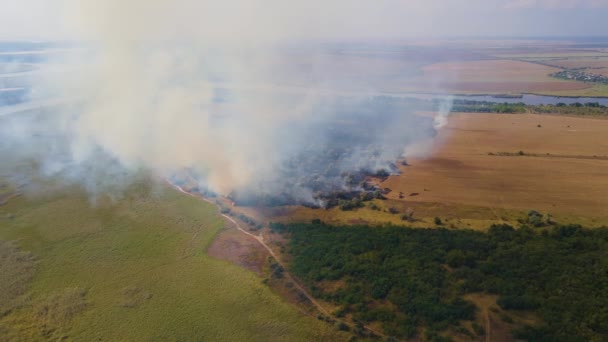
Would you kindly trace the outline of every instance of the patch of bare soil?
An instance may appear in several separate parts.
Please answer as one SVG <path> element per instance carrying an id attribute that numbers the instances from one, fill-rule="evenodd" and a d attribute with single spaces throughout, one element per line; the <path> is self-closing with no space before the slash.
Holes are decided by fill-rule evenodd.
<path id="1" fill-rule="evenodd" d="M 215 258 L 228 261 L 245 268 L 263 277 L 264 270 L 264 266 L 269 255 L 268 251 L 253 238 L 242 233 L 237 230 L 232 223 L 227 223 L 226 228 L 220 232 L 214 241 L 210 246 L 207 251 L 209 255 Z"/>

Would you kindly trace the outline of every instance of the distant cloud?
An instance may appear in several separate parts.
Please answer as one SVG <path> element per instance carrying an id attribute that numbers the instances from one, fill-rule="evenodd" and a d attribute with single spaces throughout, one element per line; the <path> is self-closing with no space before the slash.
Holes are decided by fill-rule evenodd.
<path id="1" fill-rule="evenodd" d="M 507 0 L 504 7 L 510 9 L 523 9 L 532 8 L 555 9 L 564 9 L 587 8 L 608 8 L 608 0 Z"/>
<path id="2" fill-rule="evenodd" d="M 184 32 L 193 35 L 221 35 L 247 41 L 252 36 L 278 37 L 287 39 L 312 38 L 352 38 L 491 35 L 496 36 L 589 35 L 605 35 L 608 31 L 608 0 L 346 0 L 119 0 L 0 0 L 0 39 L 77 39 L 94 35 L 90 30 L 103 22 L 116 22 L 127 16 L 131 21 L 127 30 L 115 26 L 121 37 L 137 36 L 142 22 L 152 18 L 159 24 L 151 28 L 145 27 L 155 38 Z M 234 25 L 224 25 L 228 20 Z M 218 32 L 217 27 L 222 27 L 222 32 Z M 86 15 L 81 12 L 86 9 Z"/>

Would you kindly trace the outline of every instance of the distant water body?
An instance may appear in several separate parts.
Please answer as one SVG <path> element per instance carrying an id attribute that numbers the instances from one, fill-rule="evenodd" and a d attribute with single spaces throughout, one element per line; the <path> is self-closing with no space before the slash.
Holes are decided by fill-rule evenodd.
<path id="1" fill-rule="evenodd" d="M 608 98 L 584 97 L 562 97 L 525 94 L 520 97 L 506 97 L 487 95 L 457 95 L 453 96 L 453 100 L 484 101 L 498 103 L 523 103 L 527 105 L 555 105 L 559 103 L 570 104 L 579 103 L 583 104 L 588 103 L 598 103 L 602 105 L 608 106 Z M 414 98 L 433 99 L 444 99 L 447 95 L 419 94 L 410 94 L 410 96 Z"/>
<path id="2" fill-rule="evenodd" d="M 451 96 L 453 100 L 474 101 L 482 101 L 496 103 L 523 103 L 526 105 L 556 105 L 560 103 L 567 104 L 582 103 L 580 104 L 593 103 L 597 103 L 601 105 L 608 106 L 608 98 L 580 97 L 559 97 L 553 96 L 531 95 L 527 94 L 520 97 L 504 97 L 488 95 L 457 95 Z M 33 109 L 42 108 L 68 102 L 64 99 L 41 99 L 32 101 L 28 101 L 24 98 L 25 102 L 8 105 L 2 101 L 2 93 L 12 93 L 13 91 L 22 92 L 27 91 L 27 89 L 0 89 L 0 117 L 8 114 L 32 110 Z M 424 94 L 390 94 L 382 93 L 377 96 L 384 96 L 402 98 L 407 98 L 429 100 L 444 100 L 450 95 Z M 215 103 L 229 102 L 225 94 L 214 99 Z"/>

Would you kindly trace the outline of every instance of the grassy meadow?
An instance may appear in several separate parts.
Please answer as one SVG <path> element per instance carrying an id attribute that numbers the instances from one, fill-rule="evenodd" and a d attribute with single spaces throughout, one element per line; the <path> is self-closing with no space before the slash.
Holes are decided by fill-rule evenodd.
<path id="1" fill-rule="evenodd" d="M 86 195 L 78 189 L 47 191 L 39 188 L 38 195 L 15 197 L 0 208 L 0 334 L 0 340 L 147 341 L 207 340 L 218 341 L 276 341 L 345 340 L 334 328 L 302 314 L 275 294 L 253 273 L 232 264 L 209 257 L 204 251 L 224 224 L 213 206 L 188 197 L 162 186 L 153 188 L 139 184 L 117 201 L 100 198 L 94 206 Z"/>

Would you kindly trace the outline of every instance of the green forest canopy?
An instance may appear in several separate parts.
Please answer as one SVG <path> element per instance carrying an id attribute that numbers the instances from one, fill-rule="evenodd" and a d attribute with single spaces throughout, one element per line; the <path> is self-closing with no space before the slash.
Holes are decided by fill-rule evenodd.
<path id="1" fill-rule="evenodd" d="M 391 226 L 381 227 L 357 226 L 330 226 L 317 222 L 317 224 L 272 224 L 271 229 L 290 234 L 291 270 L 308 285 L 315 296 L 339 305 L 338 316 L 352 313 L 355 320 L 366 323 L 381 322 L 385 333 L 397 337 L 411 337 L 417 334 L 417 328 L 426 327 L 427 331 L 440 332 L 451 326 L 458 326 L 460 320 L 474 320 L 475 306 L 462 298 L 465 294 L 482 292 L 499 295 L 498 305 L 505 310 L 532 310 L 542 318 L 542 325 L 521 327 L 514 333 L 516 337 L 533 341 L 583 341 L 608 340 L 608 228 L 589 230 L 576 225 L 514 228 L 507 225 L 493 225 L 486 233 L 471 230 L 417 229 Z M 347 285 L 331 292 L 320 287 L 320 282 L 326 280 L 343 280 Z M 394 305 L 382 305 L 389 302 Z"/>

